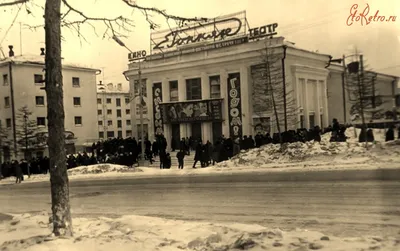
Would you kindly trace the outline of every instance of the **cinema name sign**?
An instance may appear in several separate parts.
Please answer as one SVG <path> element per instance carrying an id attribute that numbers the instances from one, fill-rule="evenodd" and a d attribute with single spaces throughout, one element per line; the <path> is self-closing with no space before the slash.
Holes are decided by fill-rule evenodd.
<path id="1" fill-rule="evenodd" d="M 236 17 L 228 18 L 199 25 L 194 27 L 186 28 L 179 30 L 171 31 L 160 38 L 156 39 L 152 39 L 153 43 L 153 50 L 162 52 L 148 56 L 149 59 L 157 59 L 191 53 L 227 47 L 240 44 L 246 43 L 250 40 L 258 39 L 264 37 L 270 37 L 277 35 L 276 28 L 279 27 L 277 23 L 270 24 L 255 28 L 250 28 L 248 34 L 246 34 L 242 20 Z M 199 43 L 207 43 L 209 41 L 213 41 L 215 42 L 203 45 Z M 193 47 L 189 45 L 193 43 Z M 167 50 L 176 49 L 172 51 Z M 197 47 L 196 44 L 200 44 Z"/>

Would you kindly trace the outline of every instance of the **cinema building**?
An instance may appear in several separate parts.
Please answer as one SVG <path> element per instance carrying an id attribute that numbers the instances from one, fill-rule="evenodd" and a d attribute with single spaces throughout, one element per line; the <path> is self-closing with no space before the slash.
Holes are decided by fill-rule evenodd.
<path id="1" fill-rule="evenodd" d="M 146 82 L 146 94 L 153 104 L 149 106 L 149 140 L 154 139 L 155 135 L 161 133 L 165 135 L 169 143 L 171 139 L 178 140 L 183 137 L 191 137 L 201 138 L 205 143 L 208 139 L 212 142 L 222 135 L 226 137 L 237 137 L 247 135 L 254 135 L 258 132 L 277 132 L 278 120 L 281 130 L 313 127 L 317 125 L 323 127 L 329 124 L 327 92 L 327 82 L 329 73 L 327 69 L 331 56 L 301 49 L 281 37 L 276 37 L 277 24 L 266 25 L 260 28 L 247 30 L 240 18 L 230 17 L 225 25 L 225 37 L 215 34 L 224 32 L 222 28 L 217 32 L 200 31 L 203 41 L 197 42 L 196 35 L 188 38 L 188 29 L 167 34 L 155 44 L 153 43 L 151 53 L 141 53 L 143 59 L 140 63 L 140 78 Z M 132 61 L 124 74 L 130 81 L 132 91 L 134 83 L 139 77 L 139 63 Z M 270 75 L 278 85 L 274 85 L 278 94 L 273 101 L 266 89 L 260 88 L 266 80 Z M 266 59 L 267 55 L 275 61 L 270 63 L 275 67 L 266 67 Z M 239 29 L 245 29 L 243 33 L 238 32 L 233 35 L 228 33 Z M 205 39 L 207 34 L 215 35 L 214 39 Z M 277 108 L 277 117 L 272 107 L 274 103 Z M 217 20 L 213 27 L 225 21 Z M 180 33 L 180 40 L 176 40 L 176 33 Z M 130 55 L 132 60 L 139 55 Z M 233 22 L 234 27 L 226 29 Z M 174 44 L 182 44 L 173 48 Z M 153 36 L 152 41 L 156 40 Z"/>

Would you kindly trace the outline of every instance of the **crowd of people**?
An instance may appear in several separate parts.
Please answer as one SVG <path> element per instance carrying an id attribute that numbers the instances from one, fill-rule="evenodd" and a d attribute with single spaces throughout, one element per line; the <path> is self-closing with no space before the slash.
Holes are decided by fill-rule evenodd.
<path id="1" fill-rule="evenodd" d="M 197 139 L 190 137 L 182 138 L 177 145 L 175 138 L 171 140 L 171 152 L 167 153 L 167 139 L 162 135 L 158 135 L 152 143 L 147 138 L 144 143 L 144 158 L 152 164 L 155 157 L 159 156 L 160 169 L 171 169 L 171 154 L 175 151 L 178 162 L 178 168 L 183 170 L 185 158 L 190 158 L 191 151 L 194 151 L 194 163 L 192 167 L 196 168 L 198 162 L 202 168 L 230 159 L 242 150 L 246 150 L 259 147 L 268 144 L 278 144 L 313 141 L 317 142 L 321 142 L 321 135 L 330 132 L 331 134 L 330 142 L 345 142 L 347 138 L 345 133 L 348 126 L 340 124 L 335 118 L 329 127 L 322 130 L 317 126 L 309 130 L 305 129 L 291 130 L 281 133 L 274 133 L 272 136 L 268 133 L 264 134 L 258 133 L 255 137 L 246 135 L 236 139 L 221 137 L 214 142 L 214 144 L 209 141 L 203 143 L 201 139 Z M 142 143 L 134 138 L 116 138 L 98 142 L 93 144 L 90 153 L 79 153 L 76 155 L 69 155 L 66 161 L 68 169 L 101 163 L 107 163 L 123 165 L 130 167 L 138 165 L 142 154 Z M 17 177 L 16 183 L 22 182 L 24 174 L 29 176 L 33 174 L 47 174 L 49 170 L 49 161 L 48 157 L 39 157 L 28 161 L 22 159 L 19 163 L 17 160 L 7 161 L 0 164 L 0 177 L 6 177 L 13 176 Z M 374 142 L 373 129 L 362 128 L 359 137 L 359 142 Z M 395 140 L 395 127 L 392 126 L 386 131 L 386 141 Z M 398 138 L 400 138 L 400 129 L 398 129 Z"/>

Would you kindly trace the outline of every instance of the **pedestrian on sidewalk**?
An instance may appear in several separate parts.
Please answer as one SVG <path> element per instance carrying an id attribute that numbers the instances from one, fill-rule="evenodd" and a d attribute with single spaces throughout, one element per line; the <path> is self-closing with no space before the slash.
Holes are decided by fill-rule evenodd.
<path id="1" fill-rule="evenodd" d="M 185 153 L 184 149 L 181 149 L 177 154 L 176 156 L 178 160 L 178 169 L 183 169 L 184 165 L 184 161 Z"/>

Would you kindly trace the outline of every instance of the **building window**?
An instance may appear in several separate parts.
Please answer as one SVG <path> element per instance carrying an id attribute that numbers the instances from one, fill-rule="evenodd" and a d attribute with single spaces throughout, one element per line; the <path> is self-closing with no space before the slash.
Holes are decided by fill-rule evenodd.
<path id="1" fill-rule="evenodd" d="M 112 120 L 108 120 L 107 123 L 108 126 L 112 126 L 113 125 Z"/>
<path id="2" fill-rule="evenodd" d="M 146 115 L 147 113 L 147 106 L 144 106 L 143 109 L 143 114 Z M 136 109 L 136 114 L 139 115 L 140 115 L 140 107 L 137 106 Z"/>
<path id="3" fill-rule="evenodd" d="M 98 121 L 98 125 L 101 126 L 103 125 L 103 121 Z"/>
<path id="4" fill-rule="evenodd" d="M 129 126 L 131 125 L 131 120 L 126 120 L 126 125 Z"/>
<path id="5" fill-rule="evenodd" d="M 97 104 L 102 104 L 102 102 L 101 98 L 97 98 Z"/>
<path id="6" fill-rule="evenodd" d="M 37 126 L 46 126 L 45 121 L 45 117 L 37 117 Z"/>
<path id="7" fill-rule="evenodd" d="M 122 128 L 122 121 L 120 120 L 118 120 L 117 123 L 118 128 Z"/>
<path id="8" fill-rule="evenodd" d="M 212 76 L 209 78 L 210 86 L 210 97 L 213 98 L 219 98 L 221 97 L 220 80 L 220 76 Z"/>
<path id="9" fill-rule="evenodd" d="M 8 78 L 8 74 L 3 74 L 3 85 L 5 85 L 5 86 L 9 84 Z"/>
<path id="10" fill-rule="evenodd" d="M 111 104 L 112 103 L 111 98 L 107 98 L 106 101 L 107 104 Z"/>
<path id="11" fill-rule="evenodd" d="M 114 138 L 114 131 L 107 131 L 107 137 L 110 138 Z"/>
<path id="12" fill-rule="evenodd" d="M 99 138 L 102 139 L 104 138 L 104 132 L 99 132 Z"/>
<path id="13" fill-rule="evenodd" d="M 124 137 L 122 135 L 122 131 L 118 131 L 117 133 L 117 137 L 120 138 Z"/>
<path id="14" fill-rule="evenodd" d="M 73 101 L 74 106 L 81 106 L 81 98 L 79 97 L 75 97 L 74 96 Z"/>
<path id="15" fill-rule="evenodd" d="M 7 119 L 6 120 L 6 126 L 7 128 L 11 128 L 11 119 L 9 118 Z"/>
<path id="16" fill-rule="evenodd" d="M 72 83 L 73 87 L 80 87 L 80 79 L 77 77 L 72 77 Z"/>
<path id="17" fill-rule="evenodd" d="M 107 112 L 108 115 L 111 115 L 112 114 L 112 110 L 110 109 L 108 109 Z"/>
<path id="18" fill-rule="evenodd" d="M 34 74 L 34 83 L 37 85 L 44 85 L 44 81 L 43 81 L 44 79 L 42 74 Z"/>
<path id="19" fill-rule="evenodd" d="M 116 106 L 119 107 L 121 106 L 121 99 L 120 98 L 116 98 Z"/>
<path id="20" fill-rule="evenodd" d="M 202 99 L 201 90 L 201 78 L 196 78 L 194 79 L 188 79 L 186 80 L 186 84 L 187 100 L 198 100 Z"/>
<path id="21" fill-rule="evenodd" d="M 98 115 L 102 115 L 102 110 L 99 109 L 98 111 Z"/>
<path id="22" fill-rule="evenodd" d="M 5 108 L 11 107 L 10 106 L 10 97 L 4 97 Z"/>
<path id="23" fill-rule="evenodd" d="M 120 109 L 117 109 L 117 117 L 121 117 L 122 115 L 121 116 L 122 113 Z"/>
<path id="24" fill-rule="evenodd" d="M 130 109 L 126 109 L 126 115 L 130 115 Z"/>
<path id="25" fill-rule="evenodd" d="M 129 97 L 125 97 L 125 104 L 129 104 L 130 102 L 130 98 Z"/>
<path id="26" fill-rule="evenodd" d="M 75 116 L 74 118 L 75 126 L 82 126 L 82 117 L 80 116 Z"/>
<path id="27" fill-rule="evenodd" d="M 43 106 L 45 105 L 44 100 L 44 96 L 36 96 L 35 99 L 36 102 L 36 106 Z"/>
<path id="28" fill-rule="evenodd" d="M 132 131 L 130 130 L 126 130 L 126 137 L 131 137 L 132 135 Z"/>
<path id="29" fill-rule="evenodd" d="M 170 101 L 177 101 L 179 100 L 178 91 L 178 81 L 171 81 L 169 82 L 170 88 Z"/>

